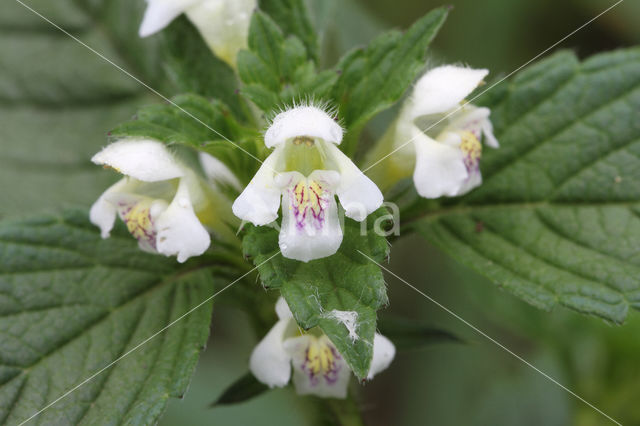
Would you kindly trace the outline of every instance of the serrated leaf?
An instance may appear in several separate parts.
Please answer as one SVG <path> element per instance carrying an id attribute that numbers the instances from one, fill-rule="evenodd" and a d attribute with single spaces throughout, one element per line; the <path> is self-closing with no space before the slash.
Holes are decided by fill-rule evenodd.
<path id="1" fill-rule="evenodd" d="M 210 404 L 210 407 L 215 407 L 225 405 L 235 404 L 247 401 L 269 390 L 268 386 L 258 381 L 251 372 L 247 372 L 246 374 L 237 380 L 224 390 L 222 394 L 215 401 Z"/>
<path id="2" fill-rule="evenodd" d="M 239 51 L 238 60 L 239 74 L 243 82 L 248 85 L 254 84 L 263 86 L 270 91 L 276 93 L 280 87 L 280 80 L 279 71 L 272 67 L 256 54 L 250 51 Z"/>
<path id="3" fill-rule="evenodd" d="M 438 211 L 428 213 L 418 228 L 434 243 L 524 300 L 545 309 L 560 305 L 620 323 L 624 320 L 630 307 L 640 308 L 640 124 L 640 49 L 635 48 L 597 55 L 581 63 L 569 52 L 559 53 L 523 71 L 510 83 L 507 91 L 494 99 L 491 116 L 501 148 L 487 152 L 481 163 L 485 183 L 481 187 L 460 200 L 448 203 Z"/>
<path id="4" fill-rule="evenodd" d="M 278 232 L 273 228 L 248 226 L 243 241 L 243 251 L 257 266 L 262 282 L 266 288 L 280 289 L 298 323 L 304 330 L 319 326 L 336 346 L 356 375 L 361 379 L 367 376 L 372 355 L 373 339 L 376 329 L 376 311 L 387 303 L 386 288 L 380 269 L 359 252 L 381 262 L 385 260 L 388 252 L 388 245 L 384 237 L 376 234 L 369 225 L 365 236 L 361 234 L 361 224 L 350 219 L 345 219 L 344 239 L 338 252 L 332 256 L 304 263 L 278 256 L 263 264 L 268 259 L 278 252 Z M 346 326 L 331 315 L 334 310 L 355 312 L 357 316 L 356 339 L 352 340 Z M 377 216 L 383 214 L 381 210 L 369 216 L 368 223 L 372 224 Z"/>
<path id="5" fill-rule="evenodd" d="M 195 266 L 179 270 L 174 260 L 141 252 L 121 225 L 107 240 L 101 239 L 95 227 L 88 222 L 87 212 L 71 212 L 61 216 L 18 222 L 0 224 L 0 371 L 0 421 L 4 424 L 17 424 L 27 419 L 129 351 L 202 302 L 214 292 L 211 271 Z M 212 304 L 208 303 L 200 307 L 39 414 L 37 420 L 43 424 L 97 424 L 107 420 L 119 424 L 148 424 L 157 420 L 170 397 L 181 397 L 185 391 L 209 332 Z"/>
<path id="6" fill-rule="evenodd" d="M 291 80 L 295 78 L 296 69 L 299 67 L 304 65 L 307 60 L 307 53 L 304 46 L 300 40 L 294 37 L 289 37 L 284 42 L 282 46 L 282 51 L 281 70 L 282 74 L 286 79 Z"/>
<path id="7" fill-rule="evenodd" d="M 252 16 L 248 40 L 248 48 L 257 55 L 267 67 L 272 70 L 275 75 L 280 75 L 279 71 L 282 53 L 282 46 L 284 42 L 284 37 L 281 30 L 276 23 L 265 14 L 257 10 Z"/>
<path id="8" fill-rule="evenodd" d="M 261 9 L 268 14 L 283 31 L 285 35 L 293 35 L 302 42 L 309 55 L 313 60 L 317 61 L 317 57 L 318 45 L 316 33 L 309 18 L 307 9 L 302 0 L 261 0 L 259 4 Z"/>
<path id="9" fill-rule="evenodd" d="M 349 132 L 341 147 L 347 152 L 352 152 L 362 127 L 377 113 L 391 106 L 399 100 L 424 67 L 427 48 L 447 17 L 448 8 L 439 8 L 432 11 L 412 25 L 404 35 L 394 30 L 381 35 L 372 41 L 368 47 L 357 49 L 346 54 L 335 68 L 341 73 L 334 88 L 333 95 L 340 107 L 340 114 Z"/>

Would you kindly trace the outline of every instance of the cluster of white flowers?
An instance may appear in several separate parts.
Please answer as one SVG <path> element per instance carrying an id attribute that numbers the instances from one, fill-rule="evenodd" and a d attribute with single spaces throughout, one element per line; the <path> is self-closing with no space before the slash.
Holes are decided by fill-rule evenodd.
<path id="1" fill-rule="evenodd" d="M 223 238 L 236 238 L 227 226 L 236 218 L 261 226 L 274 224 L 282 207 L 279 244 L 283 256 L 305 262 L 333 255 L 339 249 L 343 236 L 337 199 L 346 216 L 361 222 L 384 203 L 382 192 L 338 147 L 342 140 L 343 130 L 334 114 L 314 104 L 301 104 L 284 110 L 273 119 L 264 136 L 265 147 L 273 149 L 246 188 L 221 161 L 206 154 L 200 154 L 202 174 L 192 170 L 160 141 L 141 138 L 123 139 L 109 145 L 93 157 L 92 162 L 121 172 L 125 177 L 104 192 L 91 208 L 90 220 L 100 228 L 103 239 L 107 238 L 118 215 L 143 250 L 176 257 L 179 262 L 204 253 L 211 243 L 211 234 Z M 389 169 L 396 169 L 400 177 L 412 174 L 417 193 L 423 197 L 459 196 L 481 184 L 479 164 L 482 150 L 481 138 L 491 147 L 498 147 L 489 118 L 490 110 L 467 104 L 464 99 L 482 83 L 488 71 L 456 66 L 443 66 L 431 70 L 419 79 L 396 120 L 383 139 L 381 154 L 391 154 Z M 293 365 L 293 382 L 298 392 L 328 397 L 345 397 L 350 373 L 348 366 L 327 336 L 318 331 L 300 332 L 284 300 L 280 299 L 276 307 L 280 320 L 254 350 L 250 362 L 251 370 L 259 380 L 271 386 L 284 386 L 289 382 Z M 148 6 L 140 31 L 141 36 L 149 35 L 163 28 L 183 11 L 199 30 L 215 54 L 234 67 L 237 51 L 246 47 L 248 24 L 256 0 L 148 0 Z M 389 365 L 395 354 L 393 343 L 376 333 L 369 379 Z M 218 187 L 221 182 L 241 192 L 232 204 Z M 377 182 L 385 188 L 395 182 Z"/>

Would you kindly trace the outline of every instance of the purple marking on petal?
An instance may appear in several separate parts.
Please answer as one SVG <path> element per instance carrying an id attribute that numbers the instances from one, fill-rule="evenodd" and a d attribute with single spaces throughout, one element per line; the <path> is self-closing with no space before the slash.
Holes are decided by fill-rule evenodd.
<path id="1" fill-rule="evenodd" d="M 296 226 L 299 231 L 304 231 L 309 225 L 318 230 L 323 229 L 326 216 L 325 212 L 330 204 L 333 193 L 329 190 L 326 182 L 303 179 L 291 188 L 288 189 L 289 197 L 294 217 L 296 222 Z"/>
<path id="2" fill-rule="evenodd" d="M 305 360 L 300 366 L 302 371 L 306 373 L 311 387 L 314 387 L 320 384 L 322 378 L 326 384 L 331 385 L 335 384 L 338 380 L 340 371 L 344 368 L 344 364 L 337 362 L 343 359 L 335 347 L 331 344 L 321 342 L 314 338 L 305 350 Z"/>
<path id="3" fill-rule="evenodd" d="M 118 213 L 120 217 L 126 225 L 128 230 L 139 242 L 143 242 L 149 245 L 153 250 L 157 250 L 156 243 L 156 238 L 157 234 L 154 220 L 150 214 L 150 203 L 142 201 L 137 203 L 129 204 L 122 202 L 118 203 L 119 207 Z"/>
<path id="4" fill-rule="evenodd" d="M 461 140 L 460 148 L 463 154 L 463 161 L 467 170 L 470 175 L 479 173 L 479 164 L 482 153 L 482 146 L 477 136 L 472 131 L 462 131 L 460 134 Z"/>

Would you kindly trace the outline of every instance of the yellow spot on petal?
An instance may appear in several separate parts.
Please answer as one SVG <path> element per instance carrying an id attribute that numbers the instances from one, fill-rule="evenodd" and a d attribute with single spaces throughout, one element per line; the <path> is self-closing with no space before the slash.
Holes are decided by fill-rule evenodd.
<path id="1" fill-rule="evenodd" d="M 462 140 L 460 147 L 465 156 L 465 162 L 469 165 L 477 165 L 482 155 L 482 146 L 480 142 L 476 136 L 472 133 L 468 131 L 460 131 L 459 134 L 461 136 Z"/>
<path id="2" fill-rule="evenodd" d="M 121 211 L 121 216 L 126 225 L 129 232 L 139 241 L 146 241 L 153 247 L 155 247 L 155 233 L 153 221 L 150 214 L 151 201 L 144 200 L 132 206 L 124 207 Z"/>
<path id="3" fill-rule="evenodd" d="M 321 375 L 326 376 L 335 371 L 335 364 L 337 353 L 334 348 L 329 345 L 327 341 L 312 337 L 306 352 L 306 357 L 304 367 L 305 369 L 310 375 L 315 376 Z"/>

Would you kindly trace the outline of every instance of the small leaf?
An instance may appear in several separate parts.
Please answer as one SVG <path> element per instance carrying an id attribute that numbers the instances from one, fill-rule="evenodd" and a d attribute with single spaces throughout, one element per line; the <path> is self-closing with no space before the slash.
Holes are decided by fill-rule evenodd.
<path id="1" fill-rule="evenodd" d="M 268 89 L 264 86 L 259 84 L 248 84 L 241 89 L 242 94 L 250 100 L 263 111 L 270 111 L 275 109 L 280 102 L 280 98 L 278 94 Z"/>
<path id="2" fill-rule="evenodd" d="M 252 18 L 249 34 L 249 51 L 241 51 L 238 56 L 238 70 L 240 78 L 246 85 L 240 90 L 244 96 L 253 102 L 267 115 L 284 106 L 307 100 L 314 100 L 320 102 L 329 98 L 330 90 L 337 77 L 336 73 L 331 71 L 318 73 L 316 67 L 302 41 L 290 33 L 286 39 L 276 23 L 264 12 L 256 11 Z"/>
<path id="3" fill-rule="evenodd" d="M 260 0 L 260 8 L 270 16 L 284 32 L 285 35 L 293 35 L 302 42 L 309 55 L 313 60 L 317 61 L 317 57 L 318 45 L 316 33 L 309 18 L 307 9 L 302 0 Z"/>
<path id="4" fill-rule="evenodd" d="M 185 392 L 209 333 L 212 303 L 204 304 L 153 338 L 149 338 L 197 306 L 213 294 L 213 281 L 210 270 L 193 265 L 178 269 L 175 260 L 140 252 L 134 239 L 120 225 L 109 239 L 101 239 L 96 227 L 89 223 L 86 212 L 70 212 L 58 217 L 48 217 L 27 221 L 0 224 L 0 331 L 0 421 L 4 424 L 20 424 L 60 397 L 64 397 L 38 415 L 37 421 L 43 424 L 94 424 L 108 421 L 119 424 L 147 424 L 156 422 L 170 397 L 181 397 Z M 87 380 L 107 366 L 106 370 Z"/>
<path id="5" fill-rule="evenodd" d="M 249 49 L 257 55 L 263 62 L 266 66 L 270 68 L 275 75 L 280 75 L 280 65 L 282 54 L 282 46 L 284 42 L 284 37 L 280 29 L 275 22 L 262 12 L 256 11 L 252 16 L 248 41 Z"/>
<path id="6" fill-rule="evenodd" d="M 493 97 L 492 118 L 501 149 L 487 151 L 481 163 L 484 180 L 483 186 L 462 198 L 445 202 L 439 210 L 428 212 L 417 228 L 431 241 L 458 259 L 531 304 L 546 309 L 559 305 L 619 323 L 625 319 L 629 308 L 640 308 L 640 124 L 640 48 L 634 48 L 597 55 L 580 63 L 572 52 L 561 52 L 524 70 L 514 78 L 501 96 Z"/>
<path id="7" fill-rule="evenodd" d="M 391 31 L 378 37 L 366 48 L 356 49 L 346 54 L 336 67 L 341 73 L 333 92 L 333 97 L 340 106 L 340 115 L 349 131 L 341 147 L 348 153 L 354 149 L 361 129 L 374 115 L 391 106 L 399 100 L 424 67 L 427 48 L 446 19 L 448 11 L 446 8 L 439 8 L 432 11 L 412 25 L 404 35 L 396 31 Z"/>
<path id="8" fill-rule="evenodd" d="M 286 300 L 298 324 L 306 330 L 318 326 L 327 334 L 357 376 L 362 379 L 367 375 L 372 355 L 373 339 L 376 328 L 376 311 L 387 303 L 386 289 L 381 270 L 359 252 L 381 262 L 385 260 L 388 252 L 388 245 L 384 237 L 377 235 L 369 225 L 361 235 L 361 224 L 346 218 L 342 245 L 338 252 L 332 256 L 304 263 L 278 256 L 263 264 L 261 263 L 278 252 L 278 232 L 271 228 L 248 225 L 243 242 L 244 253 L 257 265 L 263 285 L 268 288 L 279 289 Z M 354 312 L 356 316 L 355 340 L 346 325 L 332 315 L 333 310 Z M 368 224 L 374 223 L 376 217 L 383 214 L 384 209 L 368 217 Z"/>
<path id="9" fill-rule="evenodd" d="M 282 68 L 281 72 L 286 79 L 291 80 L 294 78 L 296 69 L 301 66 L 303 66 L 307 60 L 307 53 L 304 46 L 300 40 L 294 37 L 289 37 L 284 41 L 282 48 Z"/>
<path id="10" fill-rule="evenodd" d="M 222 405 L 229 405 L 244 402 L 256 397 L 269 390 L 268 386 L 258 381 L 251 372 L 249 372 L 237 380 L 226 389 L 218 399 L 211 403 L 210 407 L 216 407 Z"/>
<path id="11" fill-rule="evenodd" d="M 250 51 L 239 51 L 238 58 L 239 75 L 244 83 L 250 85 L 250 84 L 261 85 L 271 91 L 276 93 L 280 88 L 280 78 L 279 71 L 273 67 L 272 67 L 256 54 Z"/>

